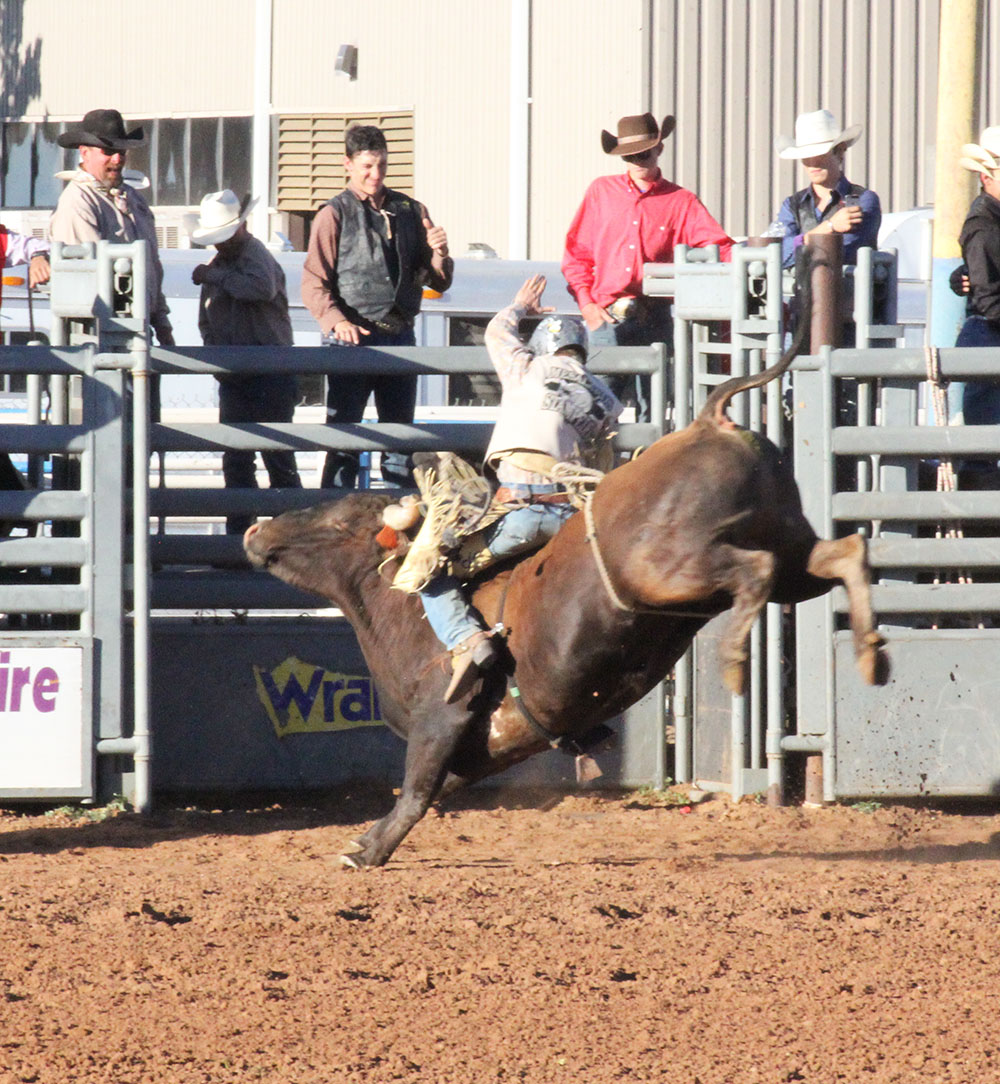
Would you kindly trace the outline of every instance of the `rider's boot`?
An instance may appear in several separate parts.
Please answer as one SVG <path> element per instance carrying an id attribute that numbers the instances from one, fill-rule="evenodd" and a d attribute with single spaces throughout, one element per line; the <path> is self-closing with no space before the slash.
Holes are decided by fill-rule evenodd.
<path id="1" fill-rule="evenodd" d="M 451 650 L 453 675 L 443 698 L 445 703 L 451 704 L 461 699 L 472 689 L 483 671 L 487 670 L 496 662 L 497 654 L 492 641 L 492 631 L 480 630 L 465 639 Z"/>

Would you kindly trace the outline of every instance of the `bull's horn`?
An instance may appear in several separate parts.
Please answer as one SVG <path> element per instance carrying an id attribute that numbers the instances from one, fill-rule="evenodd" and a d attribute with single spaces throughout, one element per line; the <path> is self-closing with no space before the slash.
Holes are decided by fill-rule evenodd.
<path id="1" fill-rule="evenodd" d="M 383 523 L 397 531 L 405 531 L 416 525 L 420 519 L 420 512 L 419 503 L 414 499 L 405 497 L 398 503 L 390 504 L 383 510 L 382 517 Z"/>

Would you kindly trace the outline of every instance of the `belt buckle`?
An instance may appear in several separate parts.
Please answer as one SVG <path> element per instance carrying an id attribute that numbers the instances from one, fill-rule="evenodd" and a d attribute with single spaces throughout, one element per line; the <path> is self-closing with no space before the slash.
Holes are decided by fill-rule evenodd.
<path id="1" fill-rule="evenodd" d="M 637 304 L 637 299 L 630 297 L 623 297 L 615 300 L 609 308 L 609 312 L 616 320 L 621 321 L 625 320 L 632 314 Z"/>
<path id="2" fill-rule="evenodd" d="M 376 328 L 381 331 L 388 334 L 397 334 L 404 330 L 406 323 L 402 317 L 389 313 L 387 317 L 380 320 L 373 321 Z"/>

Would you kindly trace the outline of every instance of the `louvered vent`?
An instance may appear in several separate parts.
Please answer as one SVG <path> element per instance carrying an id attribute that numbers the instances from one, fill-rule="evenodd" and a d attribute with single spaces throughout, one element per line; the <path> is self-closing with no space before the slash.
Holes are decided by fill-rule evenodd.
<path id="1" fill-rule="evenodd" d="M 388 145 L 387 186 L 413 195 L 413 112 L 407 111 L 393 113 L 289 115 L 279 116 L 277 210 L 282 211 L 314 211 L 345 187 L 345 175 L 343 166 L 345 129 L 352 123 L 376 125 L 384 131 Z"/>

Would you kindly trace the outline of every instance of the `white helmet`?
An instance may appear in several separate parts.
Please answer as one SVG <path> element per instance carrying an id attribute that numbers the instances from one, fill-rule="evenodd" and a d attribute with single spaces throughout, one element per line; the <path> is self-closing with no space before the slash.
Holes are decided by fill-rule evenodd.
<path id="1" fill-rule="evenodd" d="M 575 317 L 557 316 L 545 316 L 537 325 L 528 343 L 528 349 L 537 356 L 553 354 L 559 349 L 573 347 L 580 353 L 582 362 L 587 360 L 587 332 L 581 320 Z"/>

